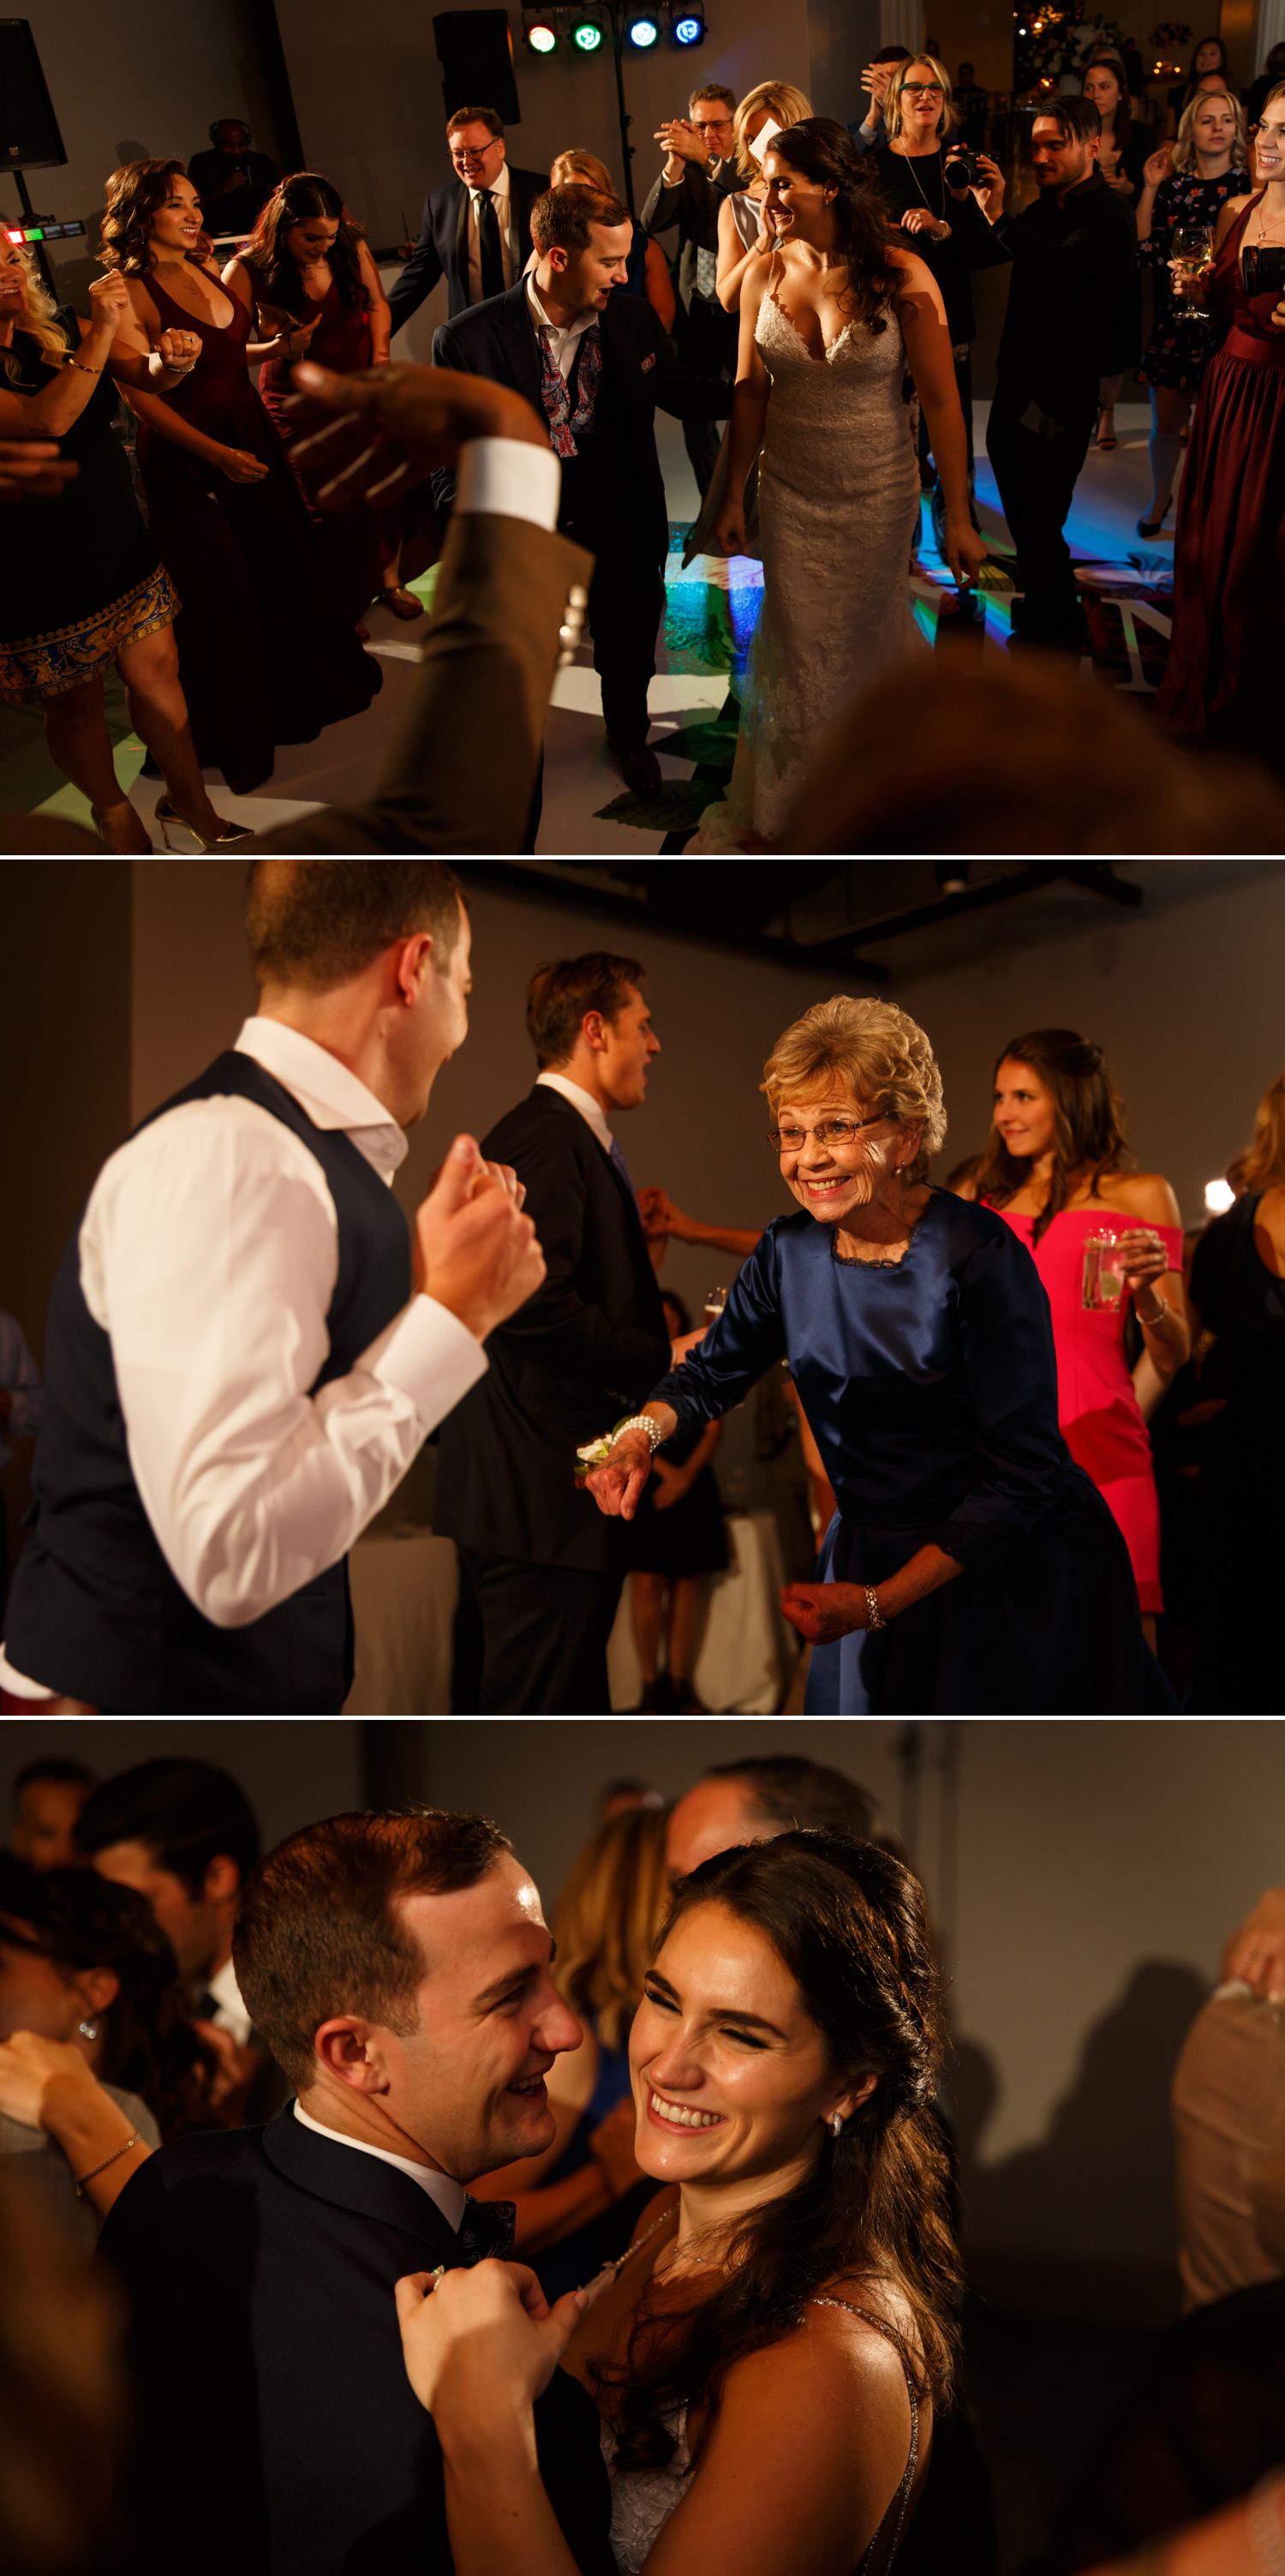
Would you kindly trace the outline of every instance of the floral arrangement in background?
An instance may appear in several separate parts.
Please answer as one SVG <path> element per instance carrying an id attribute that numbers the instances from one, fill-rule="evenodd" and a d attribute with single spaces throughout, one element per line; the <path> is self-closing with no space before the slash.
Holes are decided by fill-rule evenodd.
<path id="1" fill-rule="evenodd" d="M 1151 42 L 1156 49 L 1157 57 L 1153 67 L 1153 76 L 1177 79 L 1181 74 L 1182 66 L 1179 58 L 1192 43 L 1192 28 L 1185 23 L 1165 21 L 1151 30 Z"/>
<path id="2" fill-rule="evenodd" d="M 1063 77 L 1078 76 L 1093 56 L 1102 51 L 1121 52 L 1126 38 L 1118 22 L 1098 14 L 1090 20 L 1071 9 L 1030 0 L 1030 6 L 1015 8 L 1015 96 L 1028 100 L 1057 90 Z"/>

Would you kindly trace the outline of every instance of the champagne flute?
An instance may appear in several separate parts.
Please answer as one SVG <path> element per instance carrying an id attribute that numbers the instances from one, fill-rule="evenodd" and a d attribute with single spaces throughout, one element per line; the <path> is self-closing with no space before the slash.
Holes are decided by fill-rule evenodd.
<path id="1" fill-rule="evenodd" d="M 1214 265 L 1214 232 L 1211 226 L 1181 225 L 1176 227 L 1172 239 L 1172 263 L 1184 276 L 1199 277 L 1208 273 Z M 1177 320 L 1202 322 L 1207 318 L 1203 308 L 1176 297 Z"/>

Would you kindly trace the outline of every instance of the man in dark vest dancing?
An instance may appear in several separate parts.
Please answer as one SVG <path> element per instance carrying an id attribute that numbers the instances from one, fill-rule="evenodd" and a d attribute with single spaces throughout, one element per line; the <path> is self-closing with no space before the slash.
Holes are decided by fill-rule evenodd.
<path id="1" fill-rule="evenodd" d="M 353 1674 L 346 1551 L 385 1502 L 427 1436 L 486 1371 L 485 1338 L 542 1284 L 544 1259 L 512 1173 L 484 1162 L 474 1138 L 457 1136 L 410 1232 L 389 1186 L 439 1070 L 466 1035 L 470 929 L 457 879 L 441 862 L 262 860 L 251 868 L 247 920 L 260 1003 L 230 1049 L 152 1115 L 102 1168 L 53 1285 L 46 1340 L 46 1415 L 35 1467 L 36 1523 L 10 1593 L 0 1686 L 9 1709 L 154 1714 L 329 1714 L 341 1709 Z"/>

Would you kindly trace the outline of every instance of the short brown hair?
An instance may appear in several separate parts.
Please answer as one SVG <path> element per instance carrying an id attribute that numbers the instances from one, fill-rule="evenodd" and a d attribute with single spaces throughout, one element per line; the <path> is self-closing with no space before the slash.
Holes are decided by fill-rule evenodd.
<path id="1" fill-rule="evenodd" d="M 689 96 L 689 113 L 699 102 L 708 101 L 721 103 L 734 113 L 738 104 L 735 92 L 722 84 L 712 83 L 700 86 Z"/>
<path id="2" fill-rule="evenodd" d="M 313 860 L 261 860 L 249 864 L 245 921 L 256 975 L 260 985 L 297 986 L 323 993 L 361 973 L 386 947 L 416 932 L 431 932 L 444 960 L 454 949 L 464 898 L 456 873 L 444 862 Z"/>
<path id="3" fill-rule="evenodd" d="M 493 108 L 484 105 L 459 107 L 449 118 L 446 129 L 447 139 L 460 126 L 476 122 L 484 125 L 493 138 L 502 138 L 505 130 L 502 120 Z"/>
<path id="4" fill-rule="evenodd" d="M 632 222 L 628 208 L 619 198 L 580 182 L 550 188 L 533 204 L 530 220 L 531 234 L 539 255 L 544 256 L 555 246 L 575 253 L 591 247 L 591 225 L 621 226 Z"/>
<path id="5" fill-rule="evenodd" d="M 642 987 L 646 970 L 636 960 L 606 952 L 589 952 L 575 959 L 546 963 L 536 969 L 528 985 L 526 1011 L 527 1025 L 541 1070 L 565 1063 L 572 1056 L 585 1015 L 593 1010 L 612 1022 L 627 1003 L 630 990 Z"/>
<path id="6" fill-rule="evenodd" d="M 146 159 L 124 165 L 109 175 L 106 185 L 106 203 L 101 229 L 99 264 L 127 275 L 144 275 L 150 266 L 149 225 L 169 196 L 171 178 L 186 174 L 185 165 L 179 160 Z"/>
<path id="7" fill-rule="evenodd" d="M 419 1807 L 399 1812 L 347 1813 L 313 1823 L 281 1842 L 251 1877 L 241 1898 L 233 1946 L 236 1979 L 253 2021 L 291 2083 L 303 2089 L 312 2079 L 314 2037 L 319 2024 L 338 2013 L 361 2016 L 406 2036 L 413 2029 L 412 1998 L 425 1973 L 425 1960 L 398 1913 L 398 1901 L 417 1894 L 446 1894 L 475 1885 L 512 1846 L 490 1819 Z"/>

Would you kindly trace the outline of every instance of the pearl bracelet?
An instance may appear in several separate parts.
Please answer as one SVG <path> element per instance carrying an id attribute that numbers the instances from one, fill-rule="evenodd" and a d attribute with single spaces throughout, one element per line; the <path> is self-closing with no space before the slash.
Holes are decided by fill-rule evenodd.
<path id="1" fill-rule="evenodd" d="M 653 1456 L 665 1437 L 653 1418 L 643 1413 L 627 1418 L 618 1424 L 613 1435 L 613 1441 L 627 1431 L 642 1430 L 647 1434 Z"/>

